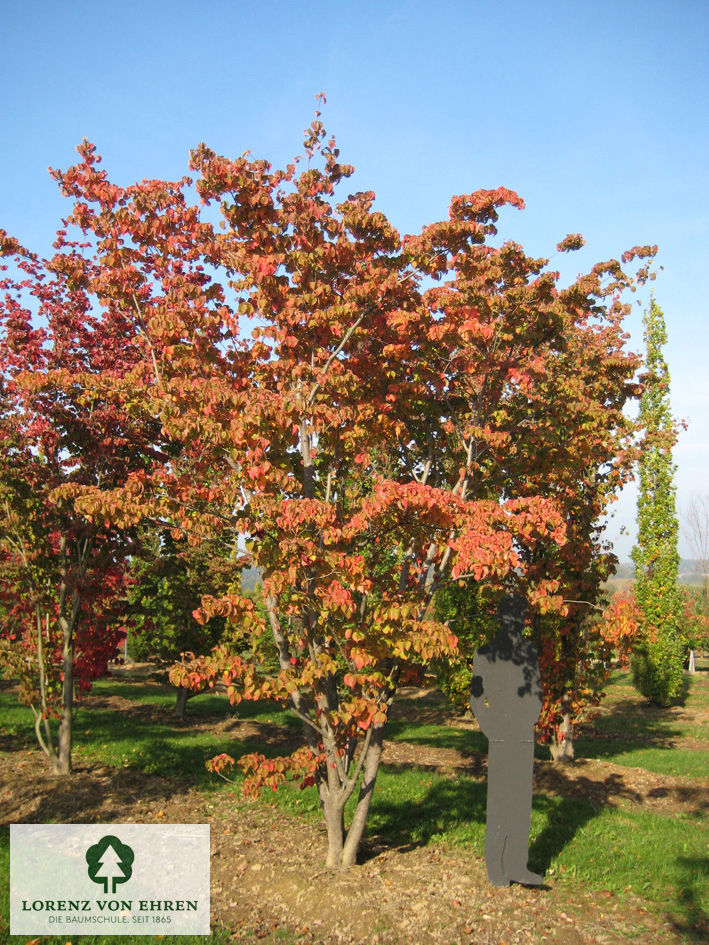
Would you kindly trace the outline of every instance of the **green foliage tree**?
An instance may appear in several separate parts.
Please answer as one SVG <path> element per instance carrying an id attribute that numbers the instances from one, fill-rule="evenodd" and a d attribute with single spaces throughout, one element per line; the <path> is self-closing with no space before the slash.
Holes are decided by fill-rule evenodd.
<path id="1" fill-rule="evenodd" d="M 131 653 L 134 659 L 171 665 L 184 654 L 208 652 L 222 640 L 225 627 L 224 618 L 218 616 L 206 624 L 197 622 L 193 614 L 200 605 L 202 594 L 221 595 L 229 589 L 229 573 L 234 565 L 207 542 L 194 548 L 185 539 L 177 540 L 169 529 L 150 527 L 141 531 L 139 551 L 131 559 L 130 584 L 126 595 Z M 183 718 L 188 697 L 194 693 L 183 687 L 177 687 L 176 714 Z"/>
<path id="2" fill-rule="evenodd" d="M 495 617 L 495 590 L 485 583 L 463 582 L 451 582 L 440 589 L 433 600 L 436 619 L 447 623 L 458 639 L 457 653 L 452 657 L 442 660 L 435 665 L 436 675 L 440 686 L 452 705 L 462 710 L 468 709 L 469 703 L 474 651 L 481 645 L 494 637 L 499 624 Z"/>
<path id="3" fill-rule="evenodd" d="M 651 703 L 663 706 L 681 698 L 683 690 L 682 600 L 678 584 L 679 553 L 677 548 L 678 524 L 675 503 L 674 466 L 672 452 L 678 431 L 671 414 L 669 371 L 662 352 L 667 336 L 663 312 L 653 298 L 643 320 L 646 349 L 646 371 L 640 406 L 639 423 L 644 435 L 639 466 L 639 491 L 637 512 L 638 540 L 632 553 L 636 574 L 635 592 L 640 615 L 641 635 L 632 663 L 634 684 Z"/>

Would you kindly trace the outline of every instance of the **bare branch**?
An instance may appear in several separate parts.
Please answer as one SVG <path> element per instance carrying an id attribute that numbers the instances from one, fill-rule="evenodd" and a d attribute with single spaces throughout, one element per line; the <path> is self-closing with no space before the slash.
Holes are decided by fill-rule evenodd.
<path id="1" fill-rule="evenodd" d="M 134 292 L 131 296 L 138 320 L 139 332 L 144 338 L 148 345 L 150 351 L 156 383 L 159 385 L 162 383 L 162 379 L 153 344 L 148 334 L 140 306 Z"/>
<path id="2" fill-rule="evenodd" d="M 321 385 L 321 380 L 326 375 L 329 368 L 334 361 L 342 351 L 353 334 L 367 315 L 371 313 L 375 307 L 374 305 L 369 305 L 348 329 L 336 349 L 332 352 L 320 373 L 320 379 L 316 381 L 311 390 L 307 403 L 307 407 L 310 408 Z"/>

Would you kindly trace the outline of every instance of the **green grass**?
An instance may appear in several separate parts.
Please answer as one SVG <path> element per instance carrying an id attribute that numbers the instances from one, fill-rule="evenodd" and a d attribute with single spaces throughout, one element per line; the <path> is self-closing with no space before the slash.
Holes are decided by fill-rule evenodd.
<path id="1" fill-rule="evenodd" d="M 709 834 L 706 812 L 663 814 L 635 808 L 598 808 L 590 800 L 542 795 L 534 797 L 529 864 L 555 882 L 611 891 L 620 897 L 630 892 L 661 909 L 688 932 L 709 914 Z M 206 791 L 231 789 L 205 771 L 204 760 L 224 750 L 235 756 L 254 750 L 270 752 L 258 738 L 235 739 L 227 729 L 177 722 L 172 715 L 174 694 L 167 688 L 127 681 L 108 680 L 97 684 L 93 701 L 90 697 L 77 713 L 77 757 L 195 781 Z M 452 776 L 411 767 L 382 765 L 369 819 L 367 844 L 403 849 L 437 842 L 461 847 L 479 859 L 484 855 L 486 784 L 463 774 Z M 705 779 L 709 768 L 707 751 L 673 746 L 679 738 L 706 739 L 705 733 L 681 713 L 664 712 L 643 705 L 622 673 L 615 676 L 609 687 L 608 712 L 596 721 L 596 737 L 577 742 L 577 756 L 606 760 L 663 774 Z M 189 701 L 188 715 L 196 724 L 246 718 L 298 731 L 299 719 L 269 703 L 243 703 L 234 710 L 222 696 L 211 694 Z M 453 748 L 467 754 L 486 751 L 486 739 L 478 732 L 430 722 L 423 724 L 393 720 L 387 737 L 417 745 Z M 308 820 L 320 819 L 319 803 L 315 791 L 286 787 L 264 800 Z M 8 692 L 0 691 L 0 734 L 23 734 L 31 744 L 32 726 L 28 711 L 14 704 Z M 112 694 L 161 711 L 144 718 L 131 717 L 130 728 L 123 714 L 92 704 Z M 709 703 L 709 672 L 691 679 L 687 706 L 703 707 Z M 0 838 L 0 875 L 8 876 L 7 830 Z M 2 890 L 1 911 L 7 916 L 7 888 Z M 83 938 L 87 943 L 107 940 L 99 936 Z M 216 932 L 210 940 L 221 945 L 222 933 Z M 285 943 L 292 933 L 279 929 Z M 42 939 L 60 945 L 66 939 Z"/>
<path id="2" fill-rule="evenodd" d="M 387 727 L 387 737 L 395 741 L 407 742 L 415 745 L 454 749 L 465 755 L 476 753 L 487 754 L 488 742 L 486 736 L 478 730 L 472 730 L 444 724 L 426 723 L 418 725 L 414 723 L 397 720 L 392 720 Z M 549 749 L 543 745 L 535 744 L 535 757 L 545 760 L 550 758 Z"/>
<path id="3" fill-rule="evenodd" d="M 670 746 L 643 748 L 634 743 L 619 741 L 606 742 L 598 740 L 591 741 L 581 738 L 575 742 L 576 758 L 591 758 L 608 761 L 624 766 L 643 769 L 657 774 L 695 778 L 706 778 L 709 771 L 709 744 L 704 752 L 680 749 L 674 749 Z"/>
<path id="4" fill-rule="evenodd" d="M 184 777 L 215 789 L 224 783 L 206 771 L 205 762 L 217 754 L 225 752 L 235 757 L 255 751 L 268 755 L 279 753 L 256 738 L 237 739 L 226 733 L 217 736 L 212 729 L 200 730 L 173 717 L 174 694 L 169 688 L 126 681 L 104 680 L 97 682 L 91 695 L 79 705 L 74 726 L 74 760 L 89 759 L 114 767 L 129 766 L 145 772 L 171 777 Z M 224 696 L 209 694 L 190 700 L 188 708 L 189 718 L 195 722 L 246 719 L 300 730 L 300 721 L 290 713 L 280 710 L 272 703 L 242 703 L 236 713 Z M 9 692 L 0 691 L 0 733 L 18 736 L 29 744 L 34 744 L 31 710 L 16 704 Z M 154 706 L 165 711 L 158 719 L 149 720 L 133 717 L 128 726 L 124 715 L 112 709 L 98 707 L 93 704 L 102 697 L 118 695 L 140 705 Z"/>
<path id="5" fill-rule="evenodd" d="M 394 719 L 387 726 L 387 737 L 393 740 L 407 742 L 417 745 L 425 745 L 433 747 L 454 749 L 464 753 L 487 751 L 487 738 L 479 731 L 471 731 L 442 724 L 429 723 L 417 724 Z"/>
<path id="6" fill-rule="evenodd" d="M 595 758 L 664 775 L 705 778 L 709 775 L 709 727 L 685 718 L 682 711 L 655 708 L 644 702 L 630 683 L 629 672 L 614 674 L 603 706 L 608 711 L 593 722 L 594 738 L 578 738 L 575 743 L 577 758 Z M 688 695 L 686 705 L 698 709 L 709 709 L 709 672 L 704 671 L 688 678 Z M 683 747 L 681 743 L 682 738 L 706 743 L 705 750 Z"/>

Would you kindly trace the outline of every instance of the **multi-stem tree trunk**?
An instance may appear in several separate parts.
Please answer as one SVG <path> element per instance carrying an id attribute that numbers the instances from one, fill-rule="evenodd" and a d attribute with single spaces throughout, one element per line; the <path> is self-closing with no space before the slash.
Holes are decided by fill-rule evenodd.
<path id="1" fill-rule="evenodd" d="M 346 836 L 341 865 L 344 869 L 355 864 L 358 851 L 363 837 L 381 759 L 383 744 L 383 735 L 384 729 L 382 725 L 374 729 L 363 768 L 362 780 L 360 786 L 358 800 L 351 823 Z"/>
<path id="2" fill-rule="evenodd" d="M 62 662 L 62 697 L 59 728 L 56 740 L 50 723 L 50 713 L 47 696 L 47 670 L 44 646 L 42 620 L 39 605 L 36 611 L 38 674 L 38 685 L 40 697 L 40 710 L 34 709 L 35 717 L 35 731 L 38 743 L 47 759 L 51 773 L 60 776 L 69 776 L 72 771 L 71 755 L 73 730 L 74 684 L 74 630 L 78 613 L 78 594 L 77 601 L 72 603 L 72 609 L 69 619 L 60 615 L 59 621 L 63 637 Z M 49 629 L 49 614 L 46 614 L 46 628 Z"/>
<path id="3" fill-rule="evenodd" d="M 39 712 L 32 706 L 35 717 L 35 733 L 39 746 L 47 758 L 51 770 L 54 771 L 58 762 L 54 739 L 49 718 L 49 713 L 47 697 L 47 678 L 44 645 L 42 614 L 39 602 L 35 606 L 36 638 L 38 674 L 38 685 L 40 701 L 40 707 Z M 46 613 L 46 627 L 47 637 L 49 637 L 49 614 Z"/>
<path id="4" fill-rule="evenodd" d="M 380 725 L 373 728 L 363 747 L 355 775 L 341 783 L 335 762 L 328 761 L 328 777 L 319 784 L 319 791 L 328 840 L 327 867 L 334 869 L 351 867 L 355 864 L 364 833 L 382 754 L 384 725 Z M 357 786 L 359 772 L 361 774 L 357 802 L 349 828 L 345 828 L 344 813 L 345 807 Z"/>
<path id="5" fill-rule="evenodd" d="M 63 670 L 62 697 L 62 704 L 58 738 L 58 746 L 56 762 L 52 766 L 53 773 L 58 775 L 67 776 L 72 773 L 72 761 L 71 757 L 73 733 L 74 683 L 74 627 L 77 619 L 68 619 L 60 616 L 60 626 L 62 630 L 63 642 L 62 662 Z M 78 614 L 78 600 L 76 609 Z M 72 606 L 72 616 L 74 610 Z"/>
<path id="6" fill-rule="evenodd" d="M 176 691 L 175 715 L 179 720 L 184 720 L 186 712 L 187 701 L 197 694 L 182 686 L 177 686 Z"/>
<path id="7" fill-rule="evenodd" d="M 297 688 L 291 694 L 291 701 L 296 714 L 301 718 L 306 745 L 317 755 L 322 747 L 326 762 L 316 778 L 316 782 L 328 839 L 326 866 L 333 869 L 350 867 L 355 864 L 364 832 L 381 759 L 383 743 L 384 723 L 373 724 L 364 740 L 358 757 L 355 757 L 355 745 L 342 757 L 339 752 L 335 737 L 327 722 L 323 731 L 319 731 L 312 719 L 304 693 Z M 267 596 L 264 601 L 281 668 L 290 668 L 290 649 L 279 619 L 275 597 Z M 336 687 L 325 685 L 319 695 L 315 695 L 326 718 L 328 711 L 336 710 Z M 357 802 L 349 829 L 345 828 L 344 807 L 357 790 Z"/>

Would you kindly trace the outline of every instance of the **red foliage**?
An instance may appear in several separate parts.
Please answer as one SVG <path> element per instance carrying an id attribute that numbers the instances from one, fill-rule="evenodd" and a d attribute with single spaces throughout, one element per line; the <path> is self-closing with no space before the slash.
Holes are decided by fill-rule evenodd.
<path id="1" fill-rule="evenodd" d="M 629 665 L 630 657 L 638 639 L 640 627 L 640 617 L 637 602 L 632 592 L 624 592 L 615 594 L 601 617 L 601 630 L 603 638 L 620 665 L 625 667 Z"/>
<path id="2" fill-rule="evenodd" d="M 146 468 L 155 450 L 150 438 L 160 430 L 145 412 L 140 418 L 127 410 L 111 386 L 130 387 L 133 369 L 141 371 L 142 359 L 132 342 L 132 322 L 119 307 L 105 304 L 111 289 L 85 242 L 70 241 L 65 230 L 58 232 L 52 259 L 39 259 L 2 233 L 0 251 L 7 260 L 0 283 L 0 427 L 4 446 L 0 459 L 0 567 L 5 592 L 11 601 L 3 618 L 1 655 L 10 672 L 21 675 L 23 695 L 41 717 L 62 713 L 63 760 L 56 762 L 47 726 L 43 743 L 52 764 L 66 774 L 70 768 L 71 709 L 74 693 L 88 690 L 92 680 L 105 673 L 122 635 L 122 619 L 115 606 L 122 592 L 127 539 L 104 517 L 93 522 L 75 510 L 71 496 L 80 488 L 118 488 Z M 96 185 L 106 201 L 113 200 L 116 190 L 99 178 Z M 87 162 L 94 160 L 91 146 L 83 146 Z M 86 206 L 77 208 L 77 217 L 88 213 Z"/>

